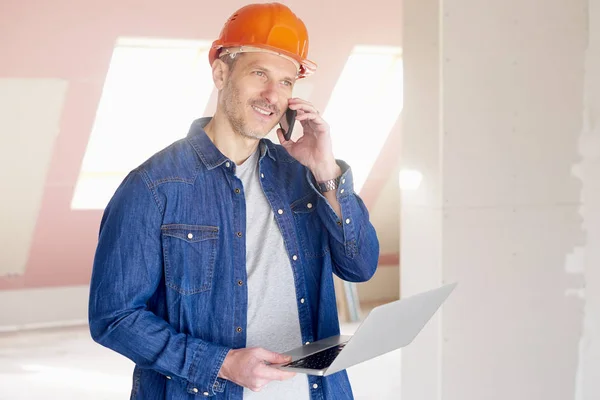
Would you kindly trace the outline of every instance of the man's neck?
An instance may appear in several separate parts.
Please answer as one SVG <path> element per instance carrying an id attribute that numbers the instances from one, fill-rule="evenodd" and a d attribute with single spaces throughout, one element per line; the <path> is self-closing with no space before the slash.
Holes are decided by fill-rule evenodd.
<path id="1" fill-rule="evenodd" d="M 259 140 L 251 138 L 244 137 L 239 134 L 234 132 L 227 118 L 223 115 L 217 112 L 205 127 L 204 129 L 209 138 L 219 150 L 219 151 L 238 165 L 240 165 L 252 155 L 256 150 L 259 144 Z"/>

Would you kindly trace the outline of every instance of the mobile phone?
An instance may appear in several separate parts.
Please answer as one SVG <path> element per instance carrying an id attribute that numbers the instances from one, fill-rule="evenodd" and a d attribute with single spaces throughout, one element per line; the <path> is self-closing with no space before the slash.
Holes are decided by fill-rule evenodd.
<path id="1" fill-rule="evenodd" d="M 284 116 L 280 122 L 280 126 L 283 132 L 284 137 L 286 141 L 290 140 L 296 118 L 297 112 L 298 111 L 288 108 Z"/>

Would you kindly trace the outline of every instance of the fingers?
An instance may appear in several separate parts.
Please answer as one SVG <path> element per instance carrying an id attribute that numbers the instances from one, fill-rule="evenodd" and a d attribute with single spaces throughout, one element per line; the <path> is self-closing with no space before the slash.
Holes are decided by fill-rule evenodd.
<path id="1" fill-rule="evenodd" d="M 284 355 L 261 348 L 254 348 L 252 349 L 247 349 L 248 354 L 251 358 L 251 362 L 250 375 L 245 379 L 238 383 L 253 391 L 258 392 L 271 381 L 278 380 L 280 381 L 292 378 L 296 373 L 285 371 L 266 365 L 266 363 L 273 364 L 283 364 L 291 361 L 292 357 Z"/>
<path id="2" fill-rule="evenodd" d="M 257 381 L 267 383 L 274 380 L 283 381 L 293 377 L 297 374 L 291 371 L 281 370 L 277 368 L 263 364 L 263 365 L 256 369 L 256 373 Z"/>
<path id="3" fill-rule="evenodd" d="M 264 349 L 259 349 L 257 356 L 266 361 L 273 364 L 280 364 L 284 363 L 289 362 L 293 359 L 289 356 L 281 354 Z"/>
<path id="4" fill-rule="evenodd" d="M 305 100 L 298 98 L 292 98 L 288 100 L 288 106 L 293 109 L 302 109 L 304 110 L 309 109 L 313 112 L 318 113 L 318 111 L 315 106 L 311 103 Z"/>
<path id="5" fill-rule="evenodd" d="M 255 379 L 252 383 L 247 386 L 248 388 L 249 389 L 255 392 L 258 392 L 265 386 L 269 383 L 269 381 L 265 379 Z"/>
<path id="6" fill-rule="evenodd" d="M 297 374 L 290 371 L 281 370 L 273 367 L 264 366 L 264 371 L 261 371 L 261 377 L 269 381 L 275 380 L 282 381 L 292 378 Z"/>
<path id="7" fill-rule="evenodd" d="M 309 113 L 319 115 L 319 112 L 314 105 L 310 103 L 303 100 L 297 99 L 290 99 L 288 105 L 289 108 L 298 111 L 298 114 Z"/>
<path id="8" fill-rule="evenodd" d="M 288 107 L 297 111 L 296 121 L 302 122 L 304 127 L 307 121 L 311 123 L 313 128 L 315 128 L 319 131 L 328 131 L 328 126 L 324 119 L 321 116 L 319 112 L 314 105 L 306 101 L 297 98 L 293 98 L 288 101 Z"/>
<path id="9" fill-rule="evenodd" d="M 279 127 L 276 131 L 276 133 L 280 143 L 281 144 L 285 146 L 285 139 L 283 135 L 283 130 L 280 128 Z"/>
<path id="10" fill-rule="evenodd" d="M 281 381 L 289 379 L 295 376 L 296 374 L 292 372 L 286 371 L 282 371 L 268 366 L 264 366 L 260 373 L 260 377 L 257 377 L 248 387 L 251 391 L 257 392 L 261 391 L 269 382 L 276 380 Z"/>
<path id="11" fill-rule="evenodd" d="M 321 119 L 320 115 L 313 113 L 303 113 L 305 114 L 297 115 L 296 119 L 297 121 L 310 120 L 322 120 L 322 117 Z"/>

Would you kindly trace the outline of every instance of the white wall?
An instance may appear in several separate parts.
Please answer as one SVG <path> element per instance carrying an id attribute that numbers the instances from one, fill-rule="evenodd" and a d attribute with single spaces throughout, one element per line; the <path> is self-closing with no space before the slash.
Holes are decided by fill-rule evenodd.
<path id="1" fill-rule="evenodd" d="M 24 273 L 44 193 L 44 183 L 46 179 L 56 138 L 60 128 L 60 119 L 68 86 L 65 81 L 57 79 L 0 79 L 0 158 L 2 165 L 0 171 L 1 193 L 11 194 L 2 197 L 0 215 L 0 277 L 18 275 Z"/>
<path id="2" fill-rule="evenodd" d="M 432 0 L 405 0 L 403 16 L 404 103 L 402 121 L 401 163 L 403 167 L 419 169 L 424 176 L 418 191 L 403 193 L 401 197 L 400 232 L 400 296 L 404 297 L 435 287 L 441 283 L 441 205 L 441 184 L 440 131 L 441 127 L 440 108 L 441 85 L 440 80 L 440 58 L 441 52 L 438 23 L 439 4 Z M 408 348 L 402 350 L 401 395 L 403 400 L 438 399 L 441 354 L 440 337 L 440 314 L 437 314 Z"/>
<path id="3" fill-rule="evenodd" d="M 581 292 L 585 303 L 582 324 L 583 334 L 580 341 L 579 361 L 577 375 L 576 400 L 596 400 L 600 395 L 600 0 L 589 0 L 589 34 L 587 45 L 585 68 L 585 83 L 583 121 L 583 127 L 579 143 L 581 161 L 575 168 L 575 174 L 582 179 L 583 185 L 581 193 L 582 204 L 580 210 L 587 239 L 581 252 L 582 256 L 581 264 L 585 280 L 584 288 Z"/>
<path id="4" fill-rule="evenodd" d="M 424 172 L 423 184 L 417 192 L 403 194 L 401 217 L 401 294 L 405 296 L 452 280 L 460 283 L 442 311 L 411 346 L 403 351 L 402 399 L 487 400 L 555 400 L 598 398 L 598 356 L 600 291 L 589 293 L 598 283 L 599 218 L 598 133 L 599 33 L 598 0 L 591 0 L 589 32 L 587 0 L 482 2 L 475 0 L 406 0 L 404 14 L 405 101 L 402 154 L 402 165 Z M 584 68 L 588 43 L 587 74 Z M 571 170 L 579 163 L 579 175 Z"/>
<path id="5" fill-rule="evenodd" d="M 85 325 L 88 321 L 88 308 L 89 288 L 88 284 L 79 286 L 10 290 L 0 291 L 0 332 L 6 332 L 22 330 L 55 327 L 62 327 L 76 325 Z"/>

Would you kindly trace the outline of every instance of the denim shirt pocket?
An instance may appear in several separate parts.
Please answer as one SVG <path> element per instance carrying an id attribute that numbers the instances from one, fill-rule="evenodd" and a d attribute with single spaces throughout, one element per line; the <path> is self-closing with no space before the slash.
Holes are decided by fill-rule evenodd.
<path id="1" fill-rule="evenodd" d="M 327 233 L 321 221 L 316 208 L 319 200 L 317 196 L 311 193 L 295 201 L 291 205 L 291 209 L 294 217 L 302 248 L 307 258 L 317 258 L 324 257 L 328 250 Z"/>
<path id="2" fill-rule="evenodd" d="M 161 226 L 166 285 L 183 295 L 191 295 L 211 290 L 219 235 L 218 227 L 213 226 L 178 224 L 170 224 Z"/>

